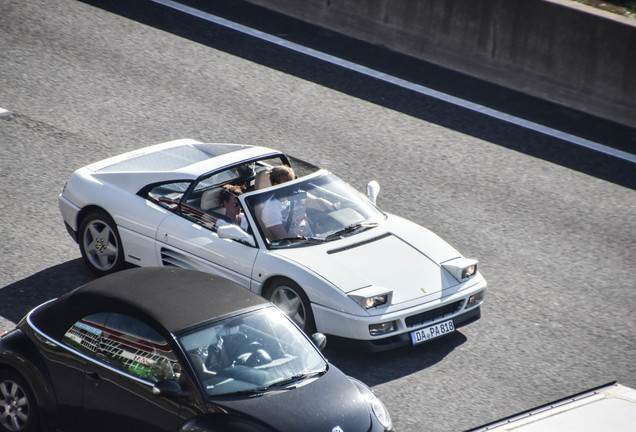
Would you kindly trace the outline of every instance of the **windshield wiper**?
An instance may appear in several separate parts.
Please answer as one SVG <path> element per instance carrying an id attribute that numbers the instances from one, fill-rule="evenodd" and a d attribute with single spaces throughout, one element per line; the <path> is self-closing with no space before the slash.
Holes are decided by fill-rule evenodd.
<path id="1" fill-rule="evenodd" d="M 221 394 L 218 396 L 232 396 L 253 395 L 259 395 L 265 393 L 270 388 L 268 387 L 258 387 L 256 388 L 249 389 L 243 390 L 241 390 L 233 392 Z"/>
<path id="2" fill-rule="evenodd" d="M 377 222 L 359 222 L 351 224 L 346 227 L 328 235 L 323 240 L 328 241 L 333 240 L 342 236 L 346 234 L 350 234 L 360 229 L 364 229 L 364 230 L 378 226 L 380 224 Z"/>
<path id="3" fill-rule="evenodd" d="M 259 396 L 274 389 L 277 389 L 293 382 L 308 379 L 308 378 L 324 374 L 327 370 L 326 365 L 324 368 L 317 370 L 297 374 L 283 379 L 265 387 L 258 387 L 251 389 L 241 390 L 234 392 L 226 393 L 218 396 L 240 396 L 244 395 Z M 297 387 L 295 386 L 291 386 L 280 390 L 291 390 Z"/>
<path id="4" fill-rule="evenodd" d="M 297 236 L 295 237 L 290 237 L 277 239 L 272 241 L 272 245 L 278 246 L 282 246 L 286 242 L 292 243 L 297 242 L 302 242 L 321 243 L 325 240 L 321 238 L 301 236 Z"/>
<path id="5" fill-rule="evenodd" d="M 314 376 L 322 375 L 327 371 L 327 367 L 317 370 L 297 374 L 271 384 L 268 388 L 269 389 L 276 387 L 281 387 L 293 382 L 307 379 Z"/>

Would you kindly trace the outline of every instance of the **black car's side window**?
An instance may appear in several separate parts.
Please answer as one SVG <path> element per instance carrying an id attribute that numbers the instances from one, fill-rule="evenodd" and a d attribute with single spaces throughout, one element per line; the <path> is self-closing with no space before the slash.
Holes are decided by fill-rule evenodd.
<path id="1" fill-rule="evenodd" d="M 87 316 L 76 322 L 65 334 L 62 339 L 62 343 L 77 350 L 90 357 L 95 358 L 99 350 L 102 335 L 105 322 L 108 315 L 107 313 L 99 313 Z"/>
<path id="2" fill-rule="evenodd" d="M 117 313 L 100 313 L 84 317 L 73 325 L 62 338 L 63 343 L 91 357 L 125 373 L 154 383 L 164 379 L 179 379 L 181 368 L 168 343 L 163 337 L 148 325 L 131 316 Z"/>
<path id="3" fill-rule="evenodd" d="M 116 313 L 109 313 L 100 344 L 100 359 L 109 365 L 126 373 L 151 382 L 157 382 L 164 379 L 179 379 L 181 369 L 167 341 L 151 327 L 135 318 L 127 315 Z"/>

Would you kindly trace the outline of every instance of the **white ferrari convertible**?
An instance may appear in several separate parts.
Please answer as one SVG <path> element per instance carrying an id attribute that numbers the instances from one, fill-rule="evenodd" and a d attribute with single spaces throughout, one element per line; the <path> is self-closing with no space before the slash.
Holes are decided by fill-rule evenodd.
<path id="1" fill-rule="evenodd" d="M 446 242 L 422 226 L 378 209 L 374 202 L 380 185 L 371 181 L 365 196 L 331 173 L 268 148 L 233 144 L 203 143 L 187 138 L 148 147 L 90 164 L 73 173 L 59 197 L 59 207 L 68 232 L 78 244 L 85 263 L 99 275 L 115 272 L 131 264 L 137 266 L 173 266 L 209 272 L 237 282 L 246 288 L 269 299 L 290 316 L 307 334 L 315 331 L 361 341 L 370 349 L 378 351 L 408 344 L 418 344 L 451 333 L 459 326 L 479 318 L 487 282 L 477 270 L 477 261 L 464 257 Z M 270 175 L 281 166 L 292 166 L 296 176 L 282 183 L 270 181 Z M 270 220 L 277 217 L 281 221 L 275 236 Z"/>

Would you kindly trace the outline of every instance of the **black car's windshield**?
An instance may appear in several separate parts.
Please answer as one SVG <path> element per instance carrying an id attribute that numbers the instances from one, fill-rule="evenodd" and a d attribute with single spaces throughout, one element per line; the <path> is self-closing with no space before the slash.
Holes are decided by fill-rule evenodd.
<path id="1" fill-rule="evenodd" d="M 272 306 L 219 321 L 178 338 L 188 355 L 196 377 L 208 396 L 218 396 L 244 394 L 264 391 L 311 376 L 324 372 L 327 367 L 325 360 L 312 343 L 289 320 L 281 311 Z"/>
<path id="2" fill-rule="evenodd" d="M 384 214 L 379 210 L 364 196 L 333 174 L 324 172 L 320 175 L 310 176 L 305 180 L 292 182 L 275 189 L 269 189 L 245 197 L 245 202 L 272 248 L 288 247 L 298 245 L 304 246 L 332 240 L 374 227 L 385 218 Z"/>

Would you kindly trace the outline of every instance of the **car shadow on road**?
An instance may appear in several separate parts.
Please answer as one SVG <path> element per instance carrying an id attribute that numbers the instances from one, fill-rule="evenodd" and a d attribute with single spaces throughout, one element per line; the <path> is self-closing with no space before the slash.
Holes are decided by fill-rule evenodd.
<path id="1" fill-rule="evenodd" d="M 417 372 L 432 366 L 440 362 L 454 350 L 466 342 L 467 338 L 461 332 L 457 331 L 452 334 L 417 346 L 408 346 L 377 353 L 368 352 L 358 349 L 348 340 L 329 336 L 327 346 L 323 353 L 329 361 L 348 375 L 358 379 L 370 386 L 382 384 Z"/>
<path id="2" fill-rule="evenodd" d="M 357 349 L 358 345 L 352 344 L 350 340 L 329 336 L 324 353 L 328 360 L 348 375 L 361 380 L 371 386 L 382 384 L 430 367 L 440 362 L 455 349 L 467 341 L 466 337 L 461 332 L 457 331 L 452 334 L 418 346 L 408 346 L 377 353 Z M 94 274 L 88 270 L 80 258 L 41 271 L 1 289 L 0 316 L 11 322 L 16 323 L 35 307 L 51 299 L 56 298 L 97 278 Z"/>
<path id="3" fill-rule="evenodd" d="M 94 279 L 95 275 L 88 270 L 81 259 L 76 259 L 41 271 L 26 278 L 4 287 L 0 291 L 2 298 L 0 305 L 0 316 L 12 322 L 16 323 L 33 308 L 49 300 L 57 297 Z"/>

